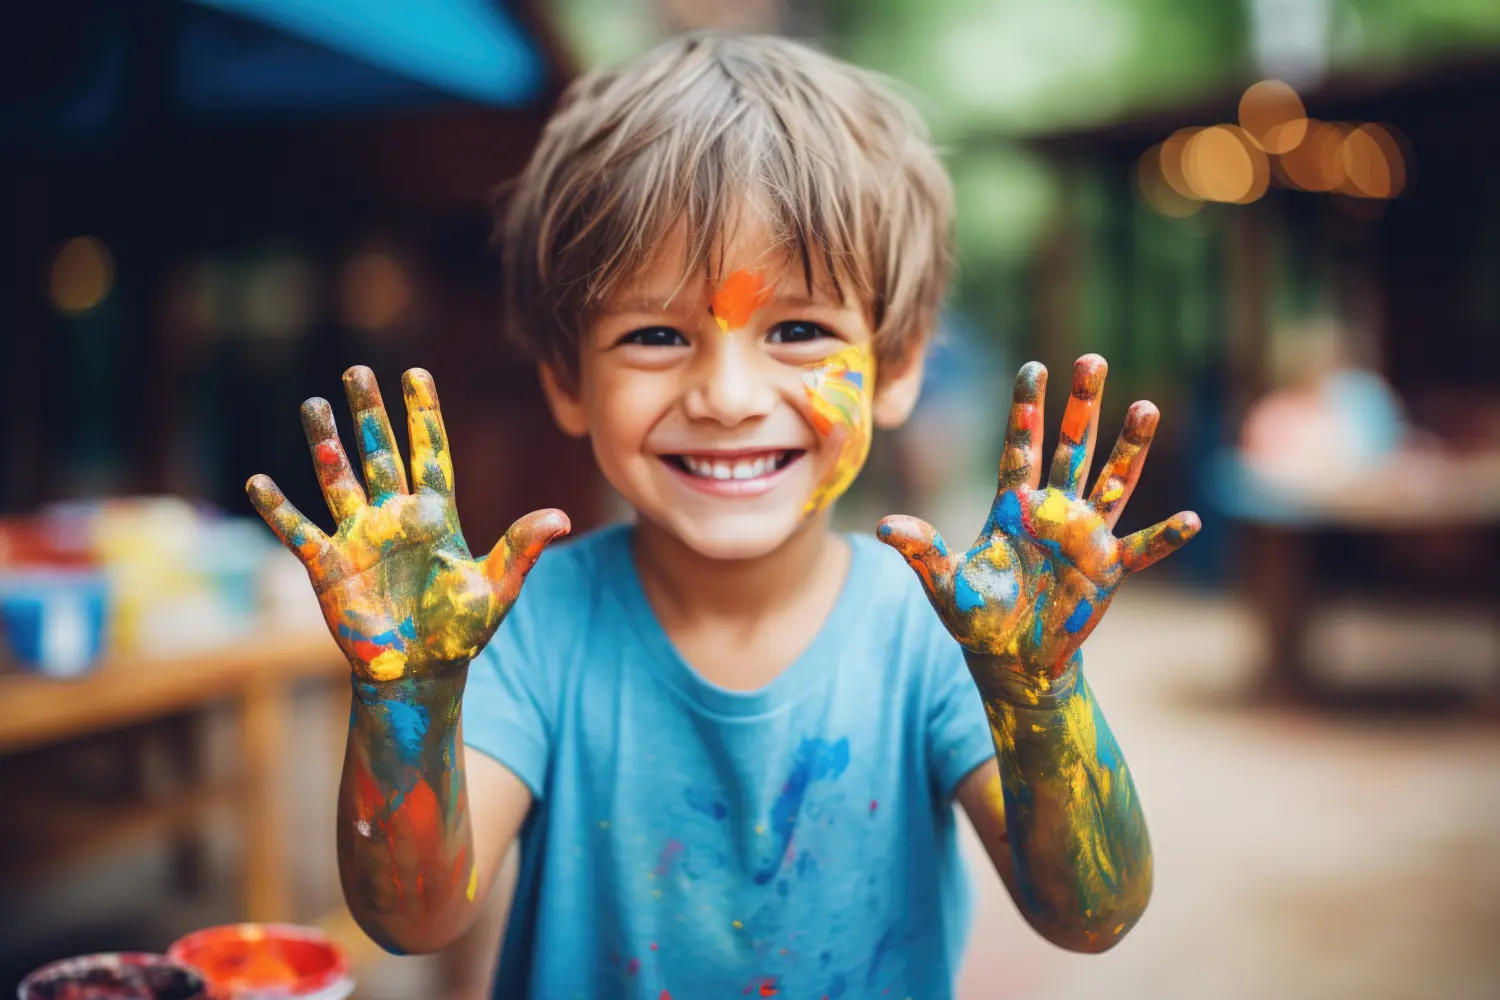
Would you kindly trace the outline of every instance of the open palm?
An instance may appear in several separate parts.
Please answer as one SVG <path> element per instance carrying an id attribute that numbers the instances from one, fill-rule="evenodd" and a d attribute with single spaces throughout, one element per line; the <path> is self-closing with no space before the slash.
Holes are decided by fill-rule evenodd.
<path id="1" fill-rule="evenodd" d="M 1096 625 L 1124 578 L 1165 557 L 1192 537 L 1200 527 L 1196 513 L 1184 512 L 1120 540 L 1111 533 L 1140 475 L 1159 415 L 1152 403 L 1133 403 L 1113 452 L 1087 500 L 1079 495 L 1094 450 L 1106 365 L 1098 355 L 1086 355 L 1075 364 L 1073 386 L 1045 488 L 1039 488 L 1042 408 L 1046 383 L 1046 368 L 1032 361 L 1017 376 L 997 494 L 979 538 L 965 554 L 951 557 L 940 535 L 926 522 L 907 516 L 889 516 L 880 523 L 879 538 L 899 550 L 919 576 L 929 598 L 950 633 L 972 654 L 970 662 L 1001 675 L 994 680 L 1022 683 L 1027 690 L 1045 690 L 1067 671 L 1077 650 Z"/>
<path id="2" fill-rule="evenodd" d="M 339 526 L 331 538 L 294 507 L 270 478 L 259 474 L 247 482 L 247 492 L 257 511 L 306 567 L 330 630 L 358 676 L 375 682 L 428 674 L 471 659 L 488 641 L 518 596 L 523 580 L 548 542 L 570 530 L 567 516 L 555 509 L 534 512 L 515 522 L 487 556 L 474 560 L 460 530 L 454 498 L 452 460 L 432 378 L 424 369 L 410 369 L 402 376 L 411 448 L 412 490 L 408 485 L 376 381 L 370 369 L 357 365 L 344 374 L 346 393 L 355 421 L 369 499 L 352 471 L 326 399 L 308 399 L 301 408 L 302 422 L 324 497 Z"/>

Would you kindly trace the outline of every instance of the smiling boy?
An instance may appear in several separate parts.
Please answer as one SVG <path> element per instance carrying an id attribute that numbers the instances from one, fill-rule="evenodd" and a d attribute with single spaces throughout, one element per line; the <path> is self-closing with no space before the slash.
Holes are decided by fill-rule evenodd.
<path id="1" fill-rule="evenodd" d="M 355 697 L 339 805 L 339 854 L 346 899 L 362 927 L 391 951 L 432 951 L 454 940 L 476 915 L 511 844 L 520 838 L 522 866 L 494 995 L 502 997 L 950 997 L 966 927 L 966 892 L 955 836 L 955 802 L 967 812 L 1021 913 L 1047 939 L 1081 952 L 1108 949 L 1140 918 L 1151 889 L 1151 851 L 1129 771 L 1081 673 L 1081 647 L 1124 577 L 1182 545 L 1198 528 L 1191 513 L 1118 541 L 1111 530 L 1138 476 L 1157 418 L 1152 405 L 1137 403 L 1091 495 L 1081 495 L 1095 443 L 1105 364 L 1094 355 L 1079 360 L 1047 486 L 1039 482 L 1044 369 L 1032 363 L 1019 373 L 996 502 L 973 550 L 955 556 L 925 523 L 888 517 L 877 532 L 916 572 L 870 538 L 832 533 L 827 512 L 861 469 L 875 427 L 897 427 L 911 411 L 951 264 L 951 188 L 912 109 L 876 78 L 785 39 L 696 35 L 671 41 L 627 69 L 588 76 L 571 88 L 515 189 L 502 225 L 512 326 L 537 362 L 551 411 L 566 433 L 588 438 L 604 476 L 635 510 L 635 520 L 539 555 L 569 524 L 558 510 L 519 520 L 488 556 L 473 560 L 458 528 L 447 439 L 431 377 L 415 369 L 403 379 L 413 455 L 408 483 L 372 373 L 355 367 L 344 376 L 366 475 L 358 484 L 323 399 L 304 404 L 303 423 L 338 531 L 324 536 L 262 476 L 247 486 L 256 508 L 307 565 L 330 627 L 353 666 Z"/>

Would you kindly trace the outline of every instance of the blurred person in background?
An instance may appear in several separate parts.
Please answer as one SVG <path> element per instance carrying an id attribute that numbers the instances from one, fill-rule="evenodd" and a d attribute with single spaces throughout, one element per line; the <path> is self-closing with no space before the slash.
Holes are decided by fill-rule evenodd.
<path id="1" fill-rule="evenodd" d="M 457 939 L 483 906 L 507 849 L 519 838 L 522 865 L 494 995 L 689 998 L 738 991 L 793 996 L 951 996 L 968 917 L 953 806 L 963 806 L 1023 916 L 1045 939 L 1077 952 L 1108 950 L 1141 918 L 1152 887 L 1152 853 L 1130 771 L 1082 674 L 1081 648 L 1123 580 L 1189 541 L 1199 524 L 1189 512 L 1120 540 L 1111 531 L 1140 474 L 1158 414 L 1138 402 L 1092 492 L 1085 495 L 1106 367 L 1099 356 L 1079 359 L 1046 486 L 1040 457 L 1046 369 L 1030 363 L 1017 376 L 998 493 L 975 549 L 951 554 L 931 526 L 908 516 L 884 519 L 877 535 L 906 559 L 917 579 L 869 538 L 832 533 L 828 510 L 862 469 L 874 427 L 899 427 L 913 409 L 951 262 L 952 190 L 914 111 L 877 77 L 781 38 L 692 35 L 670 41 L 627 68 L 585 76 L 569 90 L 515 190 L 502 226 L 514 328 L 537 363 L 555 421 L 590 442 L 604 478 L 635 508 L 636 520 L 543 553 L 570 525 L 560 510 L 537 511 L 516 522 L 488 556 L 473 560 L 455 517 L 453 463 L 432 377 L 414 368 L 403 381 L 412 452 L 409 480 L 371 371 L 353 367 L 344 376 L 365 475 L 356 479 L 325 400 L 304 403 L 304 430 L 338 532 L 325 536 L 263 475 L 247 484 L 254 506 L 307 567 L 329 627 L 354 668 L 354 706 L 337 810 L 344 895 L 361 926 L 391 952 L 434 951 Z"/>

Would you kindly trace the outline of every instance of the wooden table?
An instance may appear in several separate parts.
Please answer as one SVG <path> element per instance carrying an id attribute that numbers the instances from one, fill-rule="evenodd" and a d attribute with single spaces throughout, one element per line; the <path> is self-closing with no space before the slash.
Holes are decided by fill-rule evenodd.
<path id="1" fill-rule="evenodd" d="M 275 635 L 273 631 L 238 646 L 170 656 L 121 655 L 112 657 L 84 678 L 61 680 L 16 673 L 0 674 L 0 754 L 19 752 L 180 715 L 217 702 L 232 702 L 238 715 L 242 781 L 225 793 L 199 789 L 188 797 L 153 808 L 131 807 L 101 822 L 98 815 L 49 810 L 49 819 L 58 825 L 58 838 L 94 836 L 119 840 L 142 836 L 185 822 L 206 805 L 227 805 L 238 810 L 245 835 L 242 871 L 242 905 L 246 919 L 258 921 L 291 920 L 289 887 L 281 849 L 286 837 L 282 749 L 286 741 L 291 687 L 307 678 L 341 679 L 349 667 L 326 632 Z"/>
<path id="2" fill-rule="evenodd" d="M 1357 536 L 1378 545 L 1383 538 L 1448 536 L 1477 537 L 1500 528 L 1500 473 L 1493 462 L 1472 462 L 1427 455 L 1407 469 L 1375 473 L 1318 493 L 1289 489 L 1256 476 L 1235 454 L 1221 455 L 1210 480 L 1218 509 L 1248 530 L 1247 572 L 1250 595 L 1268 629 L 1270 646 L 1263 676 L 1264 693 L 1276 700 L 1301 701 L 1313 692 L 1305 650 L 1311 619 L 1319 604 L 1312 540 L 1330 534 Z M 1471 604 L 1500 624 L 1499 601 L 1492 591 L 1464 594 L 1450 590 L 1442 595 L 1443 603 Z M 1500 664 L 1496 664 L 1497 678 L 1485 707 L 1494 712 L 1500 687 Z M 1416 603 L 1432 599 L 1419 588 L 1405 598 Z"/>

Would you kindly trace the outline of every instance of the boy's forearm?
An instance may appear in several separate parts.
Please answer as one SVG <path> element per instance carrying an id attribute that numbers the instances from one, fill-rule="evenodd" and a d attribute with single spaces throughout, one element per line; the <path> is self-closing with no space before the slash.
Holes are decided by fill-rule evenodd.
<path id="1" fill-rule="evenodd" d="M 429 952 L 443 947 L 459 936 L 473 918 L 478 874 L 470 824 L 460 728 L 460 705 L 467 669 L 464 665 L 437 679 L 407 679 L 377 684 L 356 679 L 338 809 L 338 853 L 342 886 L 350 910 L 362 928 L 381 946 L 395 953 Z"/>
<path id="2" fill-rule="evenodd" d="M 1152 857 L 1148 834 L 1129 769 L 1081 671 L 1074 671 L 1075 683 L 1034 699 L 1018 691 L 983 691 L 997 753 L 1008 842 L 1014 867 L 1008 888 L 1032 926 L 1054 943 L 1078 951 L 1102 951 L 1113 945 L 1139 918 L 1148 902 L 1152 881 Z M 997 676 L 986 667 L 975 676 Z"/>

